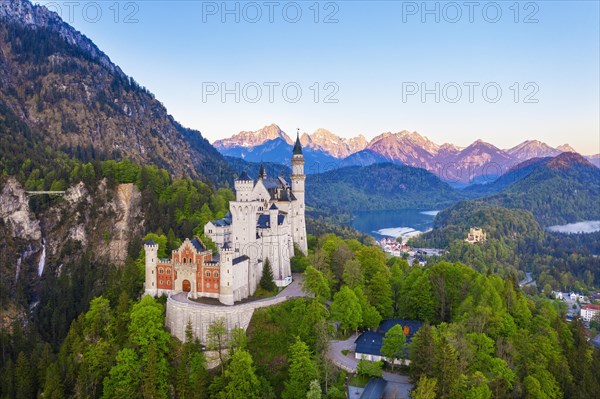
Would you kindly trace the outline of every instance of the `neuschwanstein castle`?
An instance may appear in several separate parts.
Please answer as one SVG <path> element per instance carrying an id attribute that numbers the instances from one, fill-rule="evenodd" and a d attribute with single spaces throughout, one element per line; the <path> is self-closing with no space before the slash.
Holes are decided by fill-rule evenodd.
<path id="1" fill-rule="evenodd" d="M 145 293 L 154 296 L 176 292 L 189 292 L 191 297 L 204 297 L 217 298 L 222 304 L 231 305 L 254 294 L 262 275 L 263 263 L 269 258 L 275 282 L 280 287 L 287 286 L 291 281 L 290 259 L 294 254 L 294 244 L 304 253 L 308 253 L 305 220 L 305 187 L 304 158 L 298 136 L 293 148 L 291 185 L 283 177 L 269 178 L 262 164 L 256 181 L 243 172 L 235 181 L 236 200 L 230 202 L 230 212 L 223 218 L 204 225 L 204 234 L 212 239 L 218 247 L 218 254 L 213 254 L 198 238 L 186 239 L 178 249 L 172 251 L 171 259 L 157 259 L 158 245 L 151 241 L 145 243 Z"/>

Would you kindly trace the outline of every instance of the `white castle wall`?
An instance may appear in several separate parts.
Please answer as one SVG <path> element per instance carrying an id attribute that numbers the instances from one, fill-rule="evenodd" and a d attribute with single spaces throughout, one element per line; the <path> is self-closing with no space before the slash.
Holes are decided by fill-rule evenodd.
<path id="1" fill-rule="evenodd" d="M 170 331 L 172 335 L 185 342 L 185 333 L 188 321 L 191 322 L 193 335 L 200 340 L 201 344 L 206 344 L 206 339 L 209 326 L 217 320 L 224 319 L 228 330 L 240 327 L 245 330 L 247 329 L 255 309 L 270 306 L 281 303 L 292 298 L 285 296 L 271 298 L 243 304 L 237 304 L 234 306 L 218 306 L 203 304 L 191 301 L 187 299 L 184 292 L 168 297 L 166 309 L 166 326 Z"/>

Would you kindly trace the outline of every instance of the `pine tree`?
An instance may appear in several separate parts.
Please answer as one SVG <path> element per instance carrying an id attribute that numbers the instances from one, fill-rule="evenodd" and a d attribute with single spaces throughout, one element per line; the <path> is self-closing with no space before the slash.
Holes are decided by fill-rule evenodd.
<path id="1" fill-rule="evenodd" d="M 322 395 L 321 386 L 320 388 L 319 382 L 318 380 L 314 380 L 310 382 L 309 390 L 306 395 L 306 399 L 321 399 Z"/>
<path id="2" fill-rule="evenodd" d="M 65 399 L 64 388 L 62 384 L 60 372 L 58 367 L 56 363 L 52 363 L 47 369 L 45 379 L 45 384 L 43 392 L 43 399 Z"/>
<path id="3" fill-rule="evenodd" d="M 277 287 L 274 281 L 273 271 L 271 267 L 269 258 L 266 258 L 265 262 L 263 263 L 263 267 L 262 276 L 260 280 L 260 287 L 266 291 L 273 292 L 277 291 Z"/>
<path id="4" fill-rule="evenodd" d="M 224 379 L 226 383 L 225 387 L 218 395 L 218 399 L 236 399 L 240 398 L 251 399 L 261 399 L 260 384 L 259 380 L 256 376 L 251 355 L 246 350 L 237 350 L 232 356 L 230 365 L 224 374 Z"/>
<path id="5" fill-rule="evenodd" d="M 435 356 L 433 329 L 429 324 L 424 324 L 414 336 L 410 344 L 411 376 L 413 383 L 416 383 L 422 375 L 433 377 L 433 364 Z"/>
<path id="6" fill-rule="evenodd" d="M 312 357 L 308 346 L 298 337 L 296 337 L 296 342 L 290 346 L 289 360 L 289 380 L 285 383 L 285 387 L 282 393 L 282 399 L 288 399 L 305 398 L 310 386 L 311 381 L 318 380 L 319 374 L 316 363 Z"/>
<path id="7" fill-rule="evenodd" d="M 15 395 L 16 399 L 32 399 L 35 393 L 35 389 L 33 375 L 29 362 L 26 356 L 23 352 L 20 352 L 17 359 L 15 370 Z"/>

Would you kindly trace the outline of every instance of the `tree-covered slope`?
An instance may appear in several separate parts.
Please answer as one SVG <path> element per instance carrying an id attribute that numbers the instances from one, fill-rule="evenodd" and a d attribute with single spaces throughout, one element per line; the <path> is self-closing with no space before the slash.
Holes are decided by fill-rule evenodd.
<path id="1" fill-rule="evenodd" d="M 166 169 L 178 176 L 187 175 L 217 182 L 225 181 L 230 172 L 222 156 L 196 131 L 184 128 L 171 117 L 165 108 L 151 93 L 125 74 L 87 38 L 62 21 L 59 16 L 26 0 L 7 0 L 0 5 L 0 119 L 17 118 L 42 140 L 31 143 L 39 154 L 47 147 L 87 161 L 94 159 L 130 159 L 140 163 L 153 164 Z M 22 130 L 1 128 L 0 135 L 2 141 L 14 140 L 20 142 L 18 136 Z M 11 155 L 18 156 L 18 152 L 3 154 L 3 161 Z"/>
<path id="2" fill-rule="evenodd" d="M 509 208 L 518 208 L 530 210 L 542 226 L 575 222 L 585 220 L 600 220 L 600 170 L 580 155 L 573 153 L 564 153 L 554 158 L 548 159 L 541 163 L 524 178 L 517 181 L 501 193 L 489 197 L 485 200 Z"/>
<path id="3" fill-rule="evenodd" d="M 447 206 L 461 198 L 461 193 L 440 180 L 433 174 L 423 169 L 397 165 L 389 164 L 375 164 L 363 167 L 356 166 L 344 168 L 316 175 L 308 175 L 306 182 L 307 205 L 314 210 L 327 213 L 344 213 L 365 210 L 382 210 L 408 208 L 423 209 L 430 209 Z"/>

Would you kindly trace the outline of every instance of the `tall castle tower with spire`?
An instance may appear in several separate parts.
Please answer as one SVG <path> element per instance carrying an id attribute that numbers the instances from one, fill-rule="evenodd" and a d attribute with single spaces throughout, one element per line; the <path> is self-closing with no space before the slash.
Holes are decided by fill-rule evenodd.
<path id="1" fill-rule="evenodd" d="M 292 190 L 297 200 L 293 208 L 292 224 L 294 241 L 303 253 L 307 254 L 307 248 L 305 216 L 305 181 L 306 177 L 304 171 L 304 157 L 302 151 L 302 147 L 300 141 L 299 130 L 298 128 L 296 141 L 292 153 L 292 173 L 291 177 L 292 186 Z"/>

